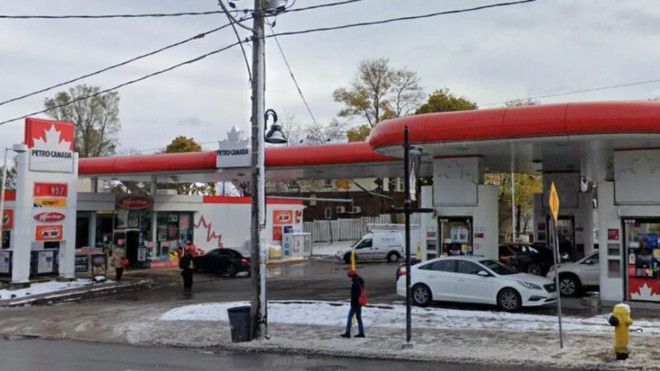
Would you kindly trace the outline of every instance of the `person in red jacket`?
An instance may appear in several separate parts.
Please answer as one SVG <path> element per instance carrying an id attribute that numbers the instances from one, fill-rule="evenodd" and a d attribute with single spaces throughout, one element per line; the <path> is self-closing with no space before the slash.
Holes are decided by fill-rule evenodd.
<path id="1" fill-rule="evenodd" d="M 352 280 L 351 293 L 351 301 L 345 333 L 341 334 L 341 337 L 347 338 L 351 338 L 351 327 L 354 314 L 357 317 L 359 333 L 354 337 L 361 338 L 365 337 L 362 318 L 361 315 L 361 307 L 359 301 L 361 293 L 364 288 L 364 279 L 360 277 L 354 269 L 350 269 L 347 274 Z"/>

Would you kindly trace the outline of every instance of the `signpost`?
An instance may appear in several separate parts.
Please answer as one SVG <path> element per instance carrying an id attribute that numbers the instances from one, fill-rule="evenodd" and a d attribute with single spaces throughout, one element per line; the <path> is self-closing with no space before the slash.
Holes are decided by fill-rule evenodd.
<path id="1" fill-rule="evenodd" d="M 563 348 L 562 318 L 561 305 L 561 297 L 560 284 L 558 275 L 559 255 L 559 251 L 557 227 L 558 214 L 560 203 L 554 182 L 551 182 L 551 190 L 549 200 L 549 206 L 552 214 L 553 220 L 554 241 L 555 245 L 554 251 L 555 267 L 555 280 L 557 296 L 558 322 L 559 326 L 560 348 Z"/>

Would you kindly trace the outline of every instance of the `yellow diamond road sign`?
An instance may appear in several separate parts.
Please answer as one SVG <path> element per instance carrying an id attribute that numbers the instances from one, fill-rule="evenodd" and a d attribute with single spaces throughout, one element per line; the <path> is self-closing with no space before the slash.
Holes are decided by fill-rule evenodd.
<path id="1" fill-rule="evenodd" d="M 552 182 L 551 185 L 551 190 L 549 200 L 549 205 L 554 221 L 557 222 L 560 203 L 558 195 L 555 186 L 554 182 Z"/>

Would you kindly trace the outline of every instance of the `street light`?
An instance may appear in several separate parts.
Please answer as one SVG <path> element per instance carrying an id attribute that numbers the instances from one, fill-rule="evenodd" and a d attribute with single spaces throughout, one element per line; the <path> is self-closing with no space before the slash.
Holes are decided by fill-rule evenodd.
<path id="1" fill-rule="evenodd" d="M 27 152 L 27 148 L 25 144 L 14 144 L 12 148 L 6 147 L 4 153 L 4 164 L 2 174 L 2 181 L 0 184 L 0 251 L 3 247 L 4 238 L 3 240 L 4 213 L 4 208 L 5 198 L 7 171 L 8 161 L 8 151 L 12 150 L 17 153 Z"/>
<path id="2" fill-rule="evenodd" d="M 283 144 L 287 143 L 287 139 L 285 135 L 282 130 L 282 126 L 277 123 L 278 119 L 276 112 L 272 109 L 268 109 L 265 113 L 265 122 L 267 122 L 269 116 L 272 116 L 274 121 L 270 128 L 267 132 L 265 138 L 265 142 L 273 144 Z"/>

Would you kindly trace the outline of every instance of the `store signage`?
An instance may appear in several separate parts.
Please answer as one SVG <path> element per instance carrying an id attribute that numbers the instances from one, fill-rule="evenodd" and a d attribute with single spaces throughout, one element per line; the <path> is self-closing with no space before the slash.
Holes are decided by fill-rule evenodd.
<path id="1" fill-rule="evenodd" d="M 149 208 L 153 203 L 150 197 L 143 196 L 129 196 L 119 199 L 115 204 L 120 208 L 132 210 L 136 210 Z"/>
<path id="2" fill-rule="evenodd" d="M 36 241 L 61 241 L 63 236 L 63 225 L 58 225 L 54 226 L 36 226 Z"/>
<path id="3" fill-rule="evenodd" d="M 29 170 L 34 171 L 73 173 L 74 160 L 74 132 L 75 128 L 72 123 L 28 118 L 26 121 L 25 142 L 29 149 Z"/>
<path id="4" fill-rule="evenodd" d="M 42 183 L 36 182 L 34 185 L 34 197 L 68 197 L 68 184 L 64 183 Z"/>
<path id="5" fill-rule="evenodd" d="M 67 199 L 65 198 L 34 198 L 34 207 L 53 208 L 66 208 L 67 206 Z"/>
<path id="6" fill-rule="evenodd" d="M 228 140 L 219 142 L 219 148 L 217 152 L 216 165 L 219 168 L 250 167 L 251 161 L 251 150 L 249 145 L 249 141 L 236 138 L 230 136 Z"/>
<path id="7" fill-rule="evenodd" d="M 13 227 L 13 220 L 14 218 L 12 209 L 5 209 L 4 211 L 3 209 L 2 222 L 2 230 L 11 230 Z"/>
<path id="8" fill-rule="evenodd" d="M 66 215 L 62 213 L 56 212 L 44 212 L 38 214 L 34 216 L 34 220 L 41 223 L 52 223 L 61 221 L 65 219 Z"/>
<path id="9" fill-rule="evenodd" d="M 273 223 L 274 225 L 278 225 L 291 224 L 293 219 L 293 212 L 290 210 L 274 210 L 273 213 Z"/>

